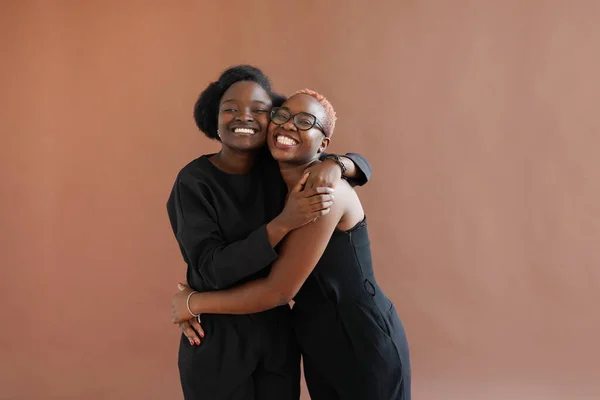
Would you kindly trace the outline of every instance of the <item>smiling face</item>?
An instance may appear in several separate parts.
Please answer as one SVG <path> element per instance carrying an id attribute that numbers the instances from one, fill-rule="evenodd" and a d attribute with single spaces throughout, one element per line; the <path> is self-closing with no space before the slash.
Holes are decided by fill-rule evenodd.
<path id="1" fill-rule="evenodd" d="M 240 151 L 255 151 L 264 146 L 269 120 L 269 113 L 272 107 L 272 101 L 267 92 L 257 83 L 250 81 L 240 81 L 230 86 L 223 95 L 220 102 L 218 120 L 218 133 L 224 146 Z"/>
<path id="2" fill-rule="evenodd" d="M 279 161 L 290 162 L 296 164 L 305 164 L 317 159 L 322 151 L 323 152 L 328 145 L 330 140 L 317 125 L 307 130 L 300 130 L 294 123 L 293 118 L 280 125 L 270 122 L 267 143 L 274 158 Z M 318 121 L 322 121 L 325 116 L 325 111 L 319 102 L 314 97 L 304 94 L 297 94 L 290 97 L 282 106 L 288 109 L 291 115 L 295 115 L 299 113 L 306 113 L 314 115 Z M 297 121 L 300 125 L 302 128 L 302 121 Z"/>

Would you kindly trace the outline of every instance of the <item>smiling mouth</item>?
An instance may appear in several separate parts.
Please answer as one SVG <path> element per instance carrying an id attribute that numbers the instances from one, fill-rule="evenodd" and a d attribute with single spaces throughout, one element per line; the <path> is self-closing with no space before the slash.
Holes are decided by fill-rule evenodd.
<path id="1" fill-rule="evenodd" d="M 279 145 L 280 145 L 284 147 L 292 147 L 298 145 L 298 141 L 290 137 L 282 135 L 277 135 L 275 139 L 275 142 Z"/>
<path id="2" fill-rule="evenodd" d="M 235 128 L 232 130 L 234 134 L 239 135 L 253 135 L 258 131 L 252 128 Z"/>

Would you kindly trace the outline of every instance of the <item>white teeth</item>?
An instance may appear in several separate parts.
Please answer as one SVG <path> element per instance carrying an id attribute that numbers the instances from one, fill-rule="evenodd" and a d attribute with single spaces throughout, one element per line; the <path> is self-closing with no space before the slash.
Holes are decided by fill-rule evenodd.
<path id="1" fill-rule="evenodd" d="M 276 139 L 278 143 L 290 146 L 296 145 L 297 144 L 295 140 L 291 139 L 291 138 L 280 135 Z"/>
<path id="2" fill-rule="evenodd" d="M 234 133 L 250 134 L 254 134 L 254 130 L 250 128 L 235 128 L 234 131 Z"/>

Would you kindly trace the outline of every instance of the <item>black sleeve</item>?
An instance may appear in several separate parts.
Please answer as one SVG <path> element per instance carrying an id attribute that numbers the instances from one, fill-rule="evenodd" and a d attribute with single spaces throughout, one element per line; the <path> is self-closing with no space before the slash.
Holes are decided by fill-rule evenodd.
<path id="1" fill-rule="evenodd" d="M 357 169 L 357 177 L 352 179 L 347 179 L 348 183 L 352 186 L 362 186 L 366 184 L 370 179 L 372 175 L 372 170 L 370 165 L 368 161 L 362 155 L 355 153 L 347 153 L 343 156 L 350 159 L 355 165 Z M 319 160 L 324 160 L 328 153 L 322 153 Z"/>
<path id="2" fill-rule="evenodd" d="M 259 271 L 272 263 L 278 256 L 269 241 L 265 225 L 261 226 L 246 238 L 232 243 L 226 243 L 221 234 L 217 219 L 217 212 L 198 187 L 194 187 L 178 179 L 170 196 L 167 206 L 170 221 L 181 250 L 184 259 L 188 265 L 187 274 L 188 285 L 197 290 L 216 290 L 225 288 Z"/>
<path id="3" fill-rule="evenodd" d="M 353 186 L 362 186 L 366 184 L 370 179 L 372 175 L 372 170 L 370 165 L 366 158 L 359 154 L 355 153 L 346 153 L 345 156 L 346 157 L 353 161 L 356 166 L 357 170 L 357 177 L 353 179 L 348 179 L 348 182 Z"/>

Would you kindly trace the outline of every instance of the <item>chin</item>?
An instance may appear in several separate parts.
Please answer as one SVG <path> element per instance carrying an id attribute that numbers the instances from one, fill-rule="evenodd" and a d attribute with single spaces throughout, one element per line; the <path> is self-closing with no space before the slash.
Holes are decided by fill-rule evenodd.
<path id="1" fill-rule="evenodd" d="M 282 150 L 277 148 L 269 147 L 269 149 L 273 158 L 278 161 L 290 161 L 290 159 L 293 159 L 293 155 L 286 151 L 282 151 Z"/>
<path id="2" fill-rule="evenodd" d="M 252 151 L 257 150 L 265 146 L 266 142 L 264 138 L 254 137 L 245 137 L 243 138 L 236 138 L 228 143 L 228 146 L 243 151 Z"/>
<path id="3" fill-rule="evenodd" d="M 270 149 L 271 153 L 274 159 L 279 162 L 285 162 L 291 164 L 297 164 L 299 165 L 308 163 L 314 160 L 316 158 L 312 156 L 314 155 L 304 154 L 288 150 L 283 150 L 278 148 Z"/>

